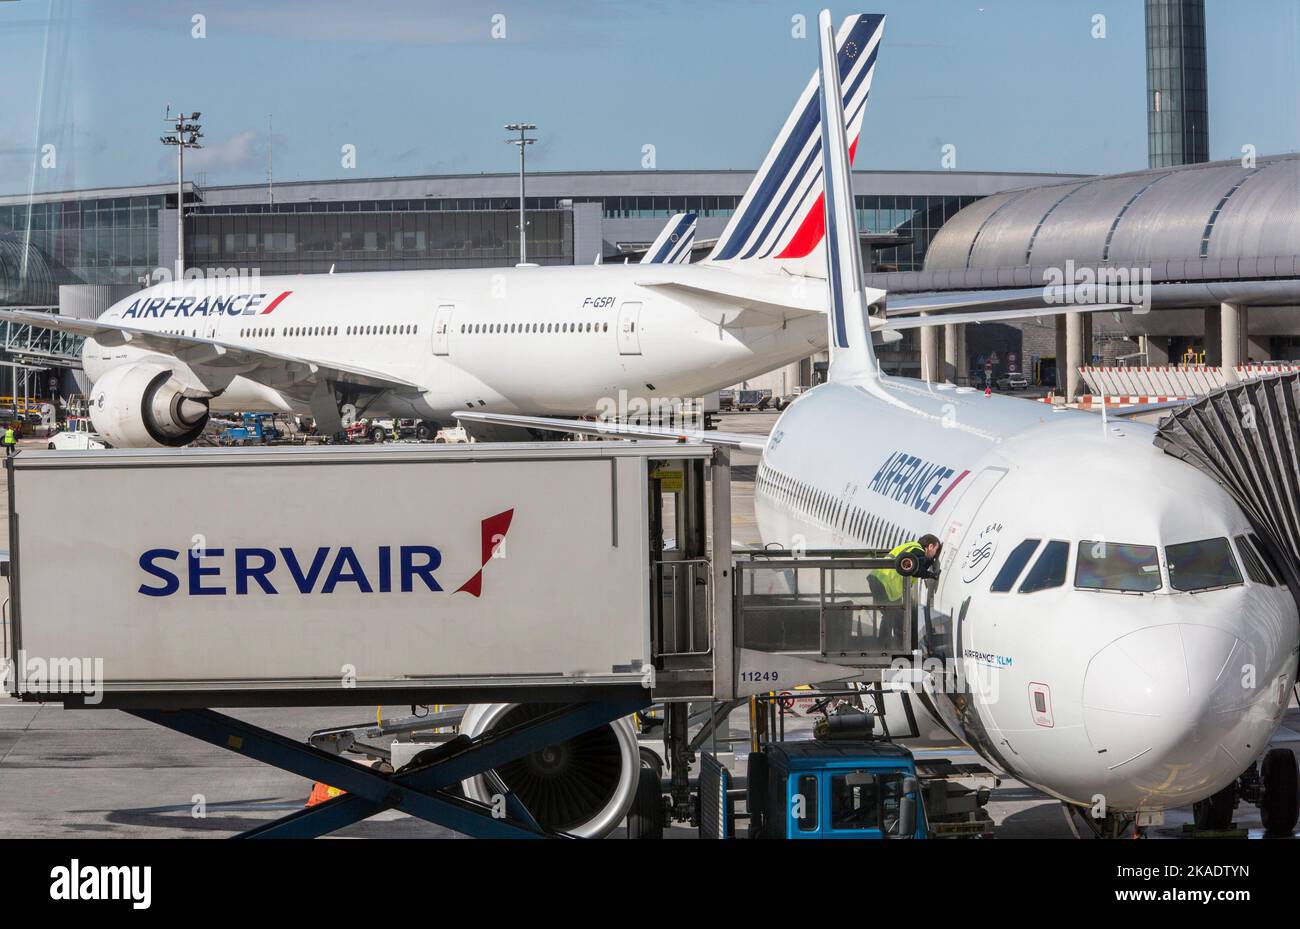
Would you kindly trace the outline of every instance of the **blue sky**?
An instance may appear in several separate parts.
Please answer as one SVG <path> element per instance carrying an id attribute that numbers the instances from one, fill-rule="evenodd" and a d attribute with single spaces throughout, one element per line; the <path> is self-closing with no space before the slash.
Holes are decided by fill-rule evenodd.
<path id="1" fill-rule="evenodd" d="M 266 181 L 267 114 L 273 114 L 276 180 L 514 170 L 515 150 L 503 143 L 502 124 L 523 118 L 540 125 L 529 165 L 538 170 L 640 169 L 643 145 L 654 144 L 660 169 L 755 168 L 816 63 L 815 8 L 764 0 L 600 2 L 596 0 L 494 0 L 488 3 L 423 0 L 191 0 L 22 0 L 0 3 L 0 194 L 156 182 L 174 178 L 174 155 L 157 141 L 167 103 L 202 111 L 207 147 L 195 169 L 208 184 Z M 1146 167 L 1144 34 L 1142 0 L 895 0 L 870 8 L 890 14 L 857 162 L 861 167 L 938 170 L 943 144 L 956 145 L 958 170 L 1113 172 Z M 1208 0 L 1211 156 L 1235 158 L 1246 143 L 1262 154 L 1300 150 L 1300 0 Z M 809 38 L 792 37 L 792 16 L 808 17 Z M 355 170 L 340 165 L 344 144 L 357 146 Z M 192 37 L 194 14 L 205 15 L 206 38 Z M 492 38 L 493 14 L 505 16 L 505 38 Z M 54 144 L 55 165 L 42 166 L 36 152 Z M 1105 15 L 1106 38 L 1092 37 L 1096 14 Z"/>

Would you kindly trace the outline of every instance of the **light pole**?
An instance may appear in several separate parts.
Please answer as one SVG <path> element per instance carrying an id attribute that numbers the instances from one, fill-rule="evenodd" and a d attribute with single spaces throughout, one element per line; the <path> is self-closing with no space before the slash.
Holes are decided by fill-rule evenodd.
<path id="1" fill-rule="evenodd" d="M 512 123 L 505 126 L 506 130 L 519 133 L 519 138 L 505 140 L 509 144 L 517 145 L 519 149 L 519 213 L 520 251 L 519 264 L 527 264 L 526 245 L 525 179 L 525 149 L 527 145 L 534 144 L 535 139 L 526 137 L 526 133 L 537 128 L 534 124 L 524 123 Z"/>
<path id="2" fill-rule="evenodd" d="M 186 148 L 202 148 L 197 140 L 203 137 L 200 126 L 197 121 L 201 114 L 197 112 L 189 114 L 180 113 L 175 117 L 170 117 L 170 105 L 164 121 L 174 125 L 173 129 L 159 138 L 164 144 L 176 146 L 178 151 L 177 226 L 177 254 L 175 270 L 175 281 L 183 281 L 184 265 L 183 191 L 184 165 L 184 152 Z"/>

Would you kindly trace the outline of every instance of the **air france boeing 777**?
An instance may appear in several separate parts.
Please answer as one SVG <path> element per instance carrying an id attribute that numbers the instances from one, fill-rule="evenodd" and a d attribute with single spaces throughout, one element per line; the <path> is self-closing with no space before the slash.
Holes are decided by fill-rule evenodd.
<path id="1" fill-rule="evenodd" d="M 0 317 L 84 335 L 83 366 L 93 383 L 89 410 L 98 434 L 113 446 L 181 446 L 198 437 L 213 410 L 263 410 L 311 414 L 323 433 L 336 433 L 351 416 L 417 417 L 425 435 L 460 409 L 572 416 L 597 413 L 606 397 L 692 399 L 825 348 L 822 173 L 815 76 L 806 87 L 709 258 L 696 264 L 662 263 L 262 277 L 250 283 L 227 279 L 158 284 L 114 305 L 96 320 L 71 319 L 28 311 L 0 310 Z M 837 35 L 837 59 L 851 139 L 860 132 L 880 43 L 883 16 L 865 15 L 846 18 Z M 930 324 L 918 318 L 873 319 L 873 328 L 888 331 Z M 945 323 L 1024 316 L 1023 311 L 944 316 Z M 667 257 L 682 258 L 681 237 Z"/>
<path id="2" fill-rule="evenodd" d="M 884 295 L 863 289 L 855 231 L 845 130 L 836 69 L 825 69 L 822 89 L 826 191 L 829 381 L 802 395 L 782 414 L 769 438 L 470 413 L 462 418 L 572 431 L 676 437 L 762 451 L 755 486 L 755 511 L 763 541 L 789 547 L 885 549 L 928 532 L 943 540 L 939 575 L 919 636 L 924 654 L 956 666 L 957 687 L 937 682 L 918 696 L 934 718 L 996 768 L 1076 806 L 1116 817 L 1192 804 L 1231 784 L 1265 751 L 1292 693 L 1300 644 L 1296 603 L 1260 550 L 1247 517 L 1224 489 L 1199 470 L 1156 449 L 1150 425 L 1106 423 L 1086 411 L 1053 412 L 1039 403 L 881 375 L 872 347 L 865 309 Z M 834 61 L 828 14 L 821 14 L 821 62 Z"/>
<path id="3" fill-rule="evenodd" d="M 806 87 L 715 251 L 707 262 L 301 275 L 158 284 L 114 305 L 95 321 L 2 310 L 1 317 L 84 335 L 83 367 L 93 383 L 89 405 L 96 431 L 113 446 L 180 446 L 199 436 L 212 410 L 262 410 L 309 413 L 324 433 L 336 432 L 350 415 L 415 417 L 431 424 L 449 422 L 453 410 L 477 409 L 559 415 L 595 414 L 603 397 L 695 398 L 823 348 L 824 302 L 820 280 L 821 180 L 815 77 Z M 881 33 L 882 16 L 847 18 L 839 33 L 840 66 L 854 134 L 862 123 Z M 807 287 L 803 266 L 816 269 Z"/>

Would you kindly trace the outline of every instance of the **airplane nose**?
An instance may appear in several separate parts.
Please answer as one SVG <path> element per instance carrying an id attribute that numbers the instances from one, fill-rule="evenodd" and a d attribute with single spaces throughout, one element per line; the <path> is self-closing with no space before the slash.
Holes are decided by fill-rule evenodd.
<path id="1" fill-rule="evenodd" d="M 1083 700 L 1085 728 L 1099 760 L 1109 775 L 1106 782 L 1125 785 L 1125 792 L 1150 808 L 1182 805 L 1204 796 L 1243 772 L 1269 736 L 1251 723 L 1250 703 L 1259 693 L 1242 668 L 1254 662 L 1253 650 L 1238 636 L 1214 626 L 1177 623 L 1146 627 L 1123 636 L 1096 652 L 1085 673 Z"/>

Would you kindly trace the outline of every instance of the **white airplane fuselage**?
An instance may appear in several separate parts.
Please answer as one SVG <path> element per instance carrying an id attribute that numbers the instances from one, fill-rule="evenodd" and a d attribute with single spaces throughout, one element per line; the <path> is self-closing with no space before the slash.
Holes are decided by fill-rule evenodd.
<path id="1" fill-rule="evenodd" d="M 1240 775 L 1265 748 L 1290 698 L 1297 668 L 1298 610 L 1287 588 L 1251 582 L 1234 548 L 1242 583 L 1190 593 L 1172 587 L 1165 546 L 1248 534 L 1251 525 L 1234 501 L 1207 476 L 1153 446 L 1153 427 L 1002 397 L 908 380 L 884 379 L 821 385 L 795 402 L 778 421 L 761 462 L 754 503 L 763 542 L 814 548 L 880 548 L 930 532 L 945 542 L 931 608 L 919 636 L 923 655 L 949 661 L 962 678 L 955 688 L 940 684 L 925 702 L 950 730 L 994 766 L 1065 801 L 1113 811 L 1154 810 L 1182 806 L 1208 796 Z M 1160 587 L 1144 594 L 1076 587 L 1081 542 L 1157 546 Z M 990 593 L 990 584 L 1014 547 L 1027 538 L 1068 542 L 1069 560 L 1061 585 L 1032 592 Z"/>
<path id="2" fill-rule="evenodd" d="M 391 390 L 369 399 L 364 413 L 448 420 L 451 411 L 463 409 L 571 415 L 595 414 L 622 396 L 646 400 L 691 399 L 810 354 L 825 343 L 825 317 L 813 314 L 738 328 L 734 324 L 743 306 L 722 296 L 671 294 L 642 282 L 715 280 L 719 272 L 695 266 L 607 265 L 365 273 L 261 277 L 249 283 L 225 280 L 156 285 L 112 306 L 101 320 L 202 338 L 321 362 L 351 365 L 419 385 L 420 390 Z M 216 387 L 213 410 L 310 411 L 306 404 L 243 375 L 216 385 L 176 357 L 127 344 L 109 346 L 88 338 L 83 351 L 83 366 L 93 382 L 115 366 L 162 359 L 192 384 Z M 230 310 L 197 313 L 202 299 L 250 293 Z M 770 275 L 752 275 L 775 289 L 789 286 Z"/>

